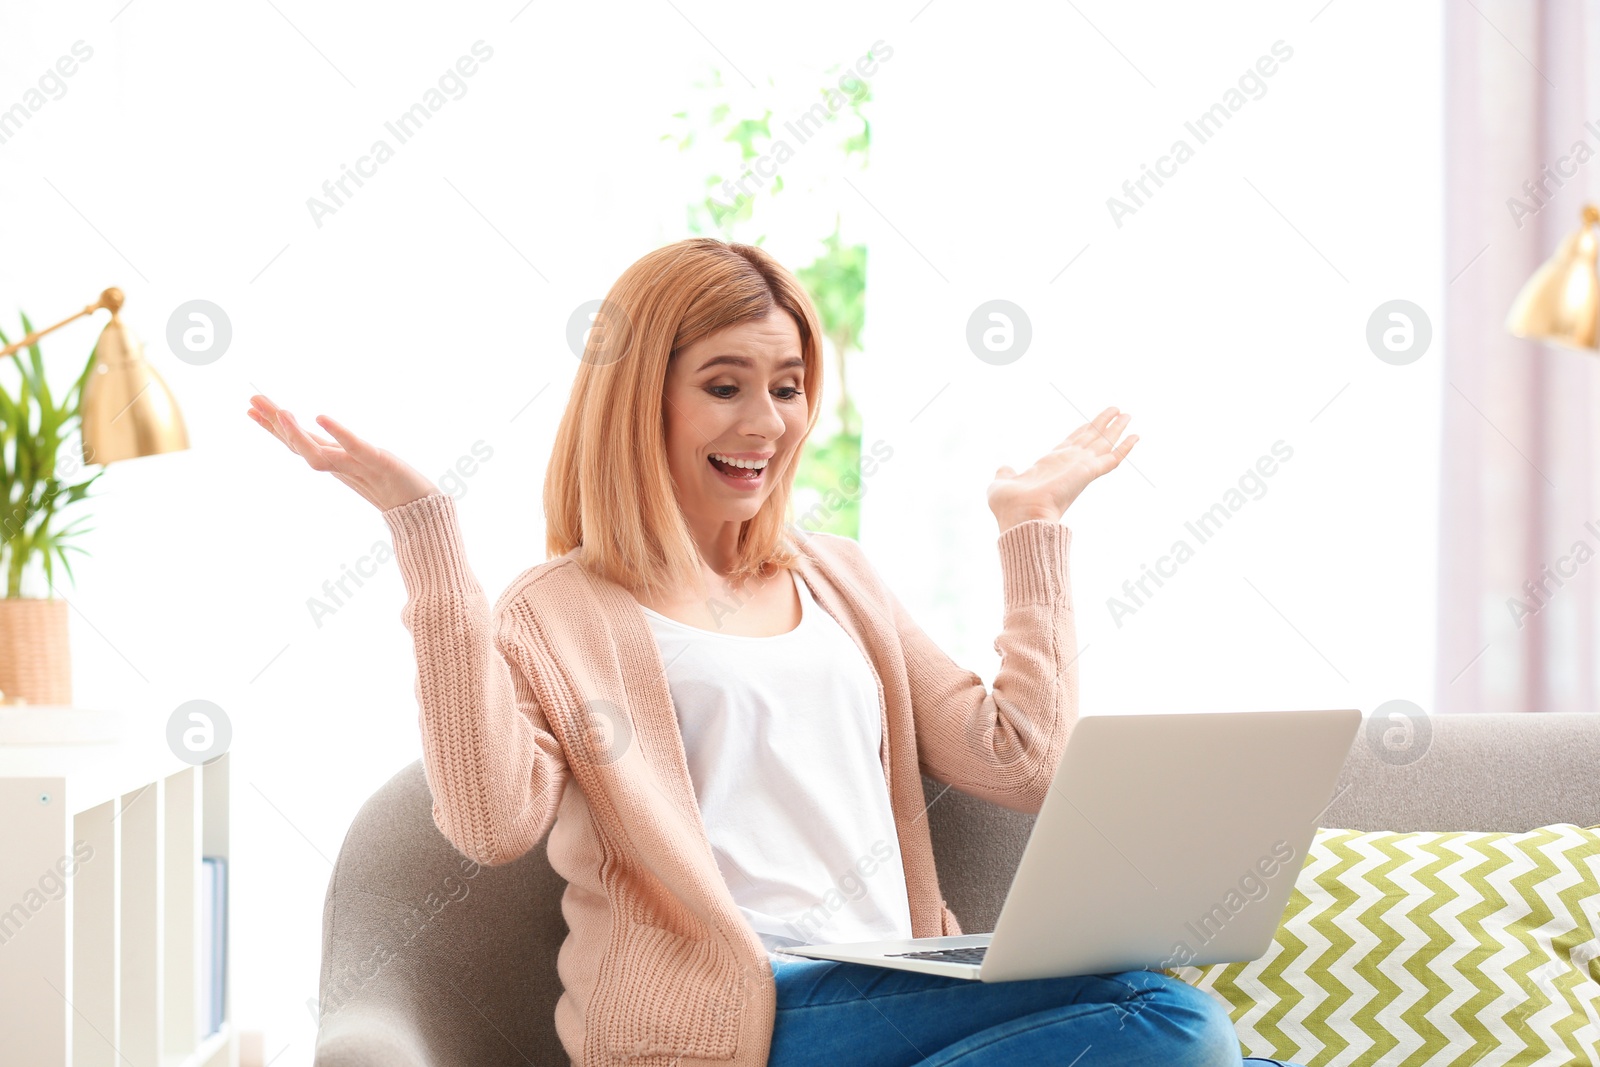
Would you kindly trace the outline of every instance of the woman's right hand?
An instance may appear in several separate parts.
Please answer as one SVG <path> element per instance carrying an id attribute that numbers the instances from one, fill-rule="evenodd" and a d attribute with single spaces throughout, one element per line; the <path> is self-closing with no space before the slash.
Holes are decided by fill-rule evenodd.
<path id="1" fill-rule="evenodd" d="M 362 440 L 331 418 L 320 414 L 316 420 L 335 440 L 302 430 L 288 411 L 280 408 L 264 396 L 258 394 L 251 397 L 252 406 L 248 413 L 252 419 L 305 459 L 313 469 L 331 473 L 381 510 L 387 510 L 441 491 L 432 481 L 389 452 Z"/>

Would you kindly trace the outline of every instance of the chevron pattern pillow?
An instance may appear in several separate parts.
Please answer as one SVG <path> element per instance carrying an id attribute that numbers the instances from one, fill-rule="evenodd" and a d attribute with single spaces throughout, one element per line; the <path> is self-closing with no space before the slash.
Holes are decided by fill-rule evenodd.
<path id="1" fill-rule="evenodd" d="M 1386 1065 L 1444 1067 L 1600 1067 L 1600 828 L 1558 823 L 1526 832 L 1374 832 L 1319 828 L 1270 947 L 1260 960 L 1165 970 L 1219 998 L 1229 1010 L 1246 1055 L 1286 1058 L 1309 1067 Z"/>

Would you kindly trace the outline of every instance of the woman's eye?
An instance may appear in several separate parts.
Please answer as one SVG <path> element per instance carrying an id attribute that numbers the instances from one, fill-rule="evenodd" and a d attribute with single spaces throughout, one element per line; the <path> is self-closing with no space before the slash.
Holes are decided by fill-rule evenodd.
<path id="1" fill-rule="evenodd" d="M 720 399 L 731 399 L 733 394 L 739 387 L 731 385 L 711 386 L 708 390 Z M 786 394 L 779 398 L 783 400 L 791 400 L 802 394 L 798 387 L 779 387 L 778 392 Z M 723 390 L 730 391 L 725 393 Z"/>

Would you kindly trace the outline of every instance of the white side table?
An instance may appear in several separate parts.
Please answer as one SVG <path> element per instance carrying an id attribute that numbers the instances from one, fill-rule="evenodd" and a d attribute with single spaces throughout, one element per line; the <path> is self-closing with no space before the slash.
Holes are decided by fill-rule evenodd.
<path id="1" fill-rule="evenodd" d="M 206 1022 L 201 959 L 202 856 L 229 855 L 229 757 L 226 753 L 201 767 L 188 764 L 169 751 L 161 724 L 144 721 L 108 728 L 105 712 L 74 713 L 73 735 L 112 738 L 68 744 L 0 743 L 0 1031 L 6 1064 L 47 1067 L 238 1067 L 238 1037 L 231 1021 L 231 972 L 224 977 L 223 1025 L 206 1037 L 200 1033 Z M 0 737 L 19 739 L 36 730 L 38 709 L 0 708 Z"/>

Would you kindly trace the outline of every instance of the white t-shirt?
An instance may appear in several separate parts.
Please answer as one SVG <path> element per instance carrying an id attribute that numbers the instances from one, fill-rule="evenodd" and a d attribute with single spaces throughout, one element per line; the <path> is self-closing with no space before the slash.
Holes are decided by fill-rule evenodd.
<path id="1" fill-rule="evenodd" d="M 816 603 L 804 581 L 790 570 L 801 600 L 802 620 L 793 631 L 769 637 L 745 637 L 690 626 L 643 607 L 659 646 L 697 799 L 719 869 L 737 905 L 770 953 L 785 946 L 911 937 L 911 922 L 903 868 L 879 752 L 882 732 L 875 674 L 859 648 L 828 612 Z"/>

